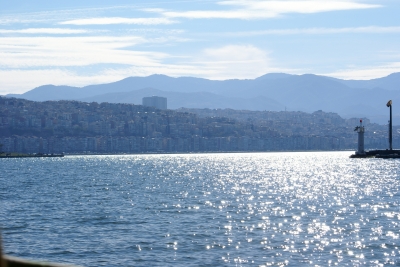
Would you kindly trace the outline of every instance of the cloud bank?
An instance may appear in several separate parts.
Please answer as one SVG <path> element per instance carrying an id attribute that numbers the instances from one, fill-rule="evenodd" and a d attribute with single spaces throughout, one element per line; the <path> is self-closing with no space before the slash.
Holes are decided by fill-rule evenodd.
<path id="1" fill-rule="evenodd" d="M 59 24 L 70 25 L 103 25 L 122 24 L 126 24 L 147 25 L 159 25 L 163 24 L 166 25 L 175 23 L 177 22 L 168 18 L 134 18 L 112 17 L 104 17 L 102 18 L 94 18 L 80 19 L 64 21 L 59 23 Z"/>
<path id="2" fill-rule="evenodd" d="M 89 84 L 111 82 L 131 76 L 145 76 L 157 73 L 172 76 L 191 76 L 215 79 L 238 79 L 255 78 L 269 72 L 283 72 L 295 74 L 316 73 L 342 78 L 364 79 L 380 77 L 400 70 L 399 58 L 393 58 L 392 53 L 399 53 L 397 41 L 400 26 L 383 23 L 382 18 L 374 20 L 374 25 L 369 25 L 371 13 L 382 17 L 383 11 L 373 13 L 375 9 L 385 8 L 389 1 L 365 0 L 218 0 L 214 1 L 175 1 L 143 3 L 139 5 L 102 7 L 85 9 L 55 10 L 14 14 L 4 14 L 0 16 L 0 79 L 3 83 L 2 92 L 22 92 L 43 84 L 69 85 L 82 86 Z M 321 17 L 340 20 L 340 24 L 333 21 L 323 21 Z M 347 18 L 355 14 L 364 16 L 364 21 L 354 17 Z M 340 60 L 331 55 L 340 50 Z M 316 13 L 329 13 L 322 16 L 307 16 Z M 386 58 L 384 51 L 394 51 Z M 358 64 L 359 68 L 347 67 Z"/>
<path id="3" fill-rule="evenodd" d="M 241 19 L 248 20 L 273 18 L 292 13 L 306 14 L 337 11 L 361 9 L 379 8 L 382 5 L 360 3 L 356 1 L 322 1 L 318 0 L 292 1 L 287 0 L 275 1 L 256 1 L 235 0 L 231 1 L 221 1 L 217 3 L 221 6 L 226 6 L 231 7 L 231 9 L 219 10 L 200 10 L 178 11 L 171 11 L 159 9 L 148 9 L 147 11 L 159 13 L 168 18 L 204 19 Z"/>

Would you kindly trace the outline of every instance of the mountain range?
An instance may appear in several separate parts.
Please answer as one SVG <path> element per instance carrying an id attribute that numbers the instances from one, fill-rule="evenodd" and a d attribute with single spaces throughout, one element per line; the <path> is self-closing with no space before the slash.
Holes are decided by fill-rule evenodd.
<path id="1" fill-rule="evenodd" d="M 190 77 L 183 77 L 175 78 L 163 75 L 153 75 L 146 77 L 131 77 L 112 83 L 80 87 L 45 85 L 33 89 L 23 94 L 10 94 L 6 96 L 38 101 L 57 100 L 75 100 L 89 102 L 102 102 L 142 104 L 142 97 L 156 95 L 168 98 L 168 108 L 175 109 L 182 107 L 191 108 L 227 108 L 243 110 L 258 110 L 281 111 L 285 110 L 311 112 L 318 110 L 337 113 L 345 118 L 356 117 L 367 117 L 373 122 L 383 124 L 387 123 L 389 110 L 385 105 L 390 98 L 393 102 L 394 125 L 398 119 L 400 125 L 400 108 L 396 110 L 396 103 L 400 103 L 400 73 L 394 73 L 388 76 L 376 79 L 366 80 L 345 80 L 324 76 L 310 74 L 298 75 L 293 75 L 281 73 L 270 73 L 254 79 L 240 80 L 236 79 L 219 81 Z"/>

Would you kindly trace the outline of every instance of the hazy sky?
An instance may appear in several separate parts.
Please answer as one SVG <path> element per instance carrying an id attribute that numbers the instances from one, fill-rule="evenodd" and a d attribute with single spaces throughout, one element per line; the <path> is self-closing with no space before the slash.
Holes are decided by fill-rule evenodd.
<path id="1" fill-rule="evenodd" d="M 391 73 L 400 71 L 400 0 L 303 0 L 251 1 L 240 0 L 178 1 L 145 1 L 103 0 L 75 1 L 13 0 L 0 2 L 0 94 L 24 92 L 40 85 L 49 84 L 79 86 L 116 81 L 131 76 L 145 76 L 153 74 L 165 74 L 171 76 L 190 76 L 214 79 L 253 78 L 272 72 L 283 72 L 293 74 L 311 73 L 349 79 L 367 79 L 386 76 Z"/>

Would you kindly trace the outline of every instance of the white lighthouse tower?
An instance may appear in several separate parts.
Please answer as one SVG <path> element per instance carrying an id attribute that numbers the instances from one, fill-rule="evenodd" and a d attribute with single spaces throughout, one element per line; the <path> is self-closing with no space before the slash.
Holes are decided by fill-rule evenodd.
<path id="1" fill-rule="evenodd" d="M 358 133 L 358 150 L 356 151 L 356 155 L 365 155 L 364 144 L 364 135 L 365 129 L 363 125 L 362 124 L 362 120 L 360 120 L 360 126 L 356 126 L 355 131 L 359 132 Z"/>

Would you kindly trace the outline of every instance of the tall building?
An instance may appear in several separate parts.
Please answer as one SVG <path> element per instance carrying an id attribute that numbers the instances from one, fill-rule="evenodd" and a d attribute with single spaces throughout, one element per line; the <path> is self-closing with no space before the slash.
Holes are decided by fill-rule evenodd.
<path id="1" fill-rule="evenodd" d="M 158 109 L 164 110 L 167 109 L 167 98 L 163 97 L 153 96 L 151 97 L 144 97 L 142 100 L 142 105 L 145 106 L 154 107 Z"/>

